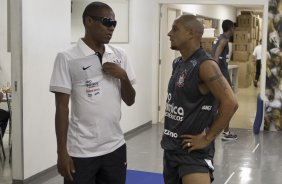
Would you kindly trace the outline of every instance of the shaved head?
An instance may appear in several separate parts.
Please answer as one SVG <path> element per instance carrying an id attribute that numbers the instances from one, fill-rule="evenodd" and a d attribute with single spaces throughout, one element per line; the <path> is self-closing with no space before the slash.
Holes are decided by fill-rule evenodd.
<path id="1" fill-rule="evenodd" d="M 195 31 L 200 38 L 202 37 L 204 31 L 204 27 L 202 22 L 198 20 L 197 21 L 197 17 L 193 15 L 181 15 L 178 19 L 178 21 L 180 21 L 186 29 L 191 29 Z"/>

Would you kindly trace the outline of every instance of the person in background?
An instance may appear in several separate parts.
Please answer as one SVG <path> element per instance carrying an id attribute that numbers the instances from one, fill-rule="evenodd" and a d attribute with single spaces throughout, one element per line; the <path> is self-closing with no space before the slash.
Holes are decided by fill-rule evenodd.
<path id="1" fill-rule="evenodd" d="M 2 137 L 4 136 L 8 122 L 10 115 L 11 114 L 7 111 L 2 109 L 0 109 L 0 128 Z M 0 94 L 0 103 L 2 102 L 4 95 L 1 91 Z"/>
<path id="2" fill-rule="evenodd" d="M 164 150 L 163 163 L 163 173 L 165 184 L 210 184 L 213 179 L 213 173 L 214 141 L 217 136 L 226 126 L 238 107 L 237 101 L 228 82 L 222 74 L 218 65 L 200 46 L 200 44 L 204 29 L 203 25 L 194 15 L 182 15 L 175 20 L 171 30 L 168 34 L 171 42 L 171 49 L 180 51 L 181 55 L 173 61 L 173 71 L 168 85 L 165 115 L 164 130 L 161 142 L 161 145 Z"/>
<path id="3" fill-rule="evenodd" d="M 256 64 L 256 69 L 254 82 L 254 86 L 257 87 L 257 84 L 260 76 L 261 70 L 261 66 L 262 52 L 261 54 L 262 50 L 261 40 L 260 40 L 258 45 L 255 48 L 253 52 L 253 57 L 254 61 Z"/>
<path id="4" fill-rule="evenodd" d="M 232 21 L 227 19 L 222 22 L 222 26 L 223 32 L 214 42 L 212 49 L 211 55 L 217 62 L 223 75 L 226 79 L 231 87 L 232 87 L 231 81 L 228 70 L 228 66 L 227 59 L 229 59 L 229 48 L 228 43 L 230 38 L 233 36 L 235 27 L 234 28 L 234 24 Z M 230 131 L 229 126 L 229 122 L 222 133 L 222 140 L 228 141 L 237 139 L 237 135 L 234 133 Z"/>
<path id="5" fill-rule="evenodd" d="M 262 51 L 262 40 L 260 39 L 258 44 L 255 48 L 253 52 L 253 59 L 255 63 L 256 67 L 255 77 L 254 82 L 254 86 L 257 87 L 258 87 L 258 83 L 261 72 L 261 67 Z M 269 53 L 270 52 L 265 53 L 267 54 L 267 59 L 270 59 L 271 57 Z"/>
<path id="6" fill-rule="evenodd" d="M 57 141 L 57 150 L 58 158 L 57 163 L 58 171 L 64 178 L 64 184 L 125 184 L 127 163 L 126 156 L 126 146 L 124 137 L 120 126 L 121 112 L 121 101 L 124 101 L 130 107 L 135 101 L 135 91 L 132 85 L 135 83 L 135 75 L 131 65 L 127 59 L 126 53 L 121 49 L 108 44 L 111 39 L 117 23 L 115 19 L 115 15 L 111 7 L 104 3 L 100 2 L 91 2 L 85 9 L 82 16 L 82 20 L 85 28 L 85 36 L 79 40 L 74 46 L 57 55 L 55 62 L 50 84 L 50 91 L 55 93 L 56 110 L 55 117 L 55 122 Z M 71 106 L 70 119 L 68 119 L 69 115 L 69 101 L 71 101 Z"/>

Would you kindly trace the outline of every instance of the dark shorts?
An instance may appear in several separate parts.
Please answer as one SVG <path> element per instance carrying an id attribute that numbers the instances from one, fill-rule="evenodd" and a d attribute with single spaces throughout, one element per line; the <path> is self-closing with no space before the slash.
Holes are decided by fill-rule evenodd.
<path id="1" fill-rule="evenodd" d="M 72 157 L 76 171 L 74 175 L 73 174 L 74 181 L 72 182 L 65 180 L 63 184 L 125 184 L 127 163 L 126 162 L 126 146 L 125 144 L 113 152 L 102 156 L 87 158 L 82 158 Z"/>
<path id="2" fill-rule="evenodd" d="M 212 161 L 207 159 L 202 159 L 194 157 L 187 153 L 188 154 L 179 154 L 166 151 L 164 153 L 164 168 L 163 173 L 165 184 L 182 184 L 182 177 L 189 174 L 196 173 L 210 173 L 211 183 L 214 179 L 213 174 L 214 169 L 212 163 Z"/>

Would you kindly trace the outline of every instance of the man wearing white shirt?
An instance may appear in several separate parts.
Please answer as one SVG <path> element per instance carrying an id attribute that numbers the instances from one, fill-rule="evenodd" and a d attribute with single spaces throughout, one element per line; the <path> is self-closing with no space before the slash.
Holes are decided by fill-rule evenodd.
<path id="1" fill-rule="evenodd" d="M 256 71 L 254 83 L 254 86 L 257 87 L 257 84 L 260 76 L 261 70 L 261 65 L 262 53 L 262 49 L 261 40 L 260 40 L 258 45 L 255 48 L 253 52 L 254 61 L 256 62 Z"/>
<path id="2" fill-rule="evenodd" d="M 59 173 L 64 177 L 64 184 L 124 184 L 126 173 L 126 147 L 124 137 L 119 122 L 121 118 L 121 102 L 122 100 L 129 106 L 133 104 L 135 100 L 135 91 L 132 86 L 135 82 L 135 74 L 130 64 L 127 60 L 126 54 L 122 49 L 108 45 L 114 30 L 117 23 L 114 12 L 107 4 L 100 2 L 91 2 L 85 9 L 83 13 L 83 22 L 85 29 L 85 36 L 78 40 L 77 44 L 63 52 L 59 53 L 56 58 L 50 84 L 50 91 L 55 93 L 56 105 L 56 111 L 55 120 L 56 128 L 58 160 L 57 165 Z M 69 115 L 69 98 L 71 101 L 71 108 L 70 119 L 68 119 Z"/>

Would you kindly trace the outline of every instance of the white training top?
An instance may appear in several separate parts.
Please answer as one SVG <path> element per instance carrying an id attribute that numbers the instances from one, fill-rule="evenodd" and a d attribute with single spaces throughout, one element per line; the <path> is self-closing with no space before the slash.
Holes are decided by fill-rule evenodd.
<path id="1" fill-rule="evenodd" d="M 103 73 L 100 61 L 98 57 L 93 50 L 86 45 L 80 38 L 78 43 L 66 51 L 59 53 L 56 58 L 50 84 L 50 91 L 64 93 L 70 95 L 71 103 L 71 111 L 69 123 L 67 142 L 67 147 L 69 155 L 75 157 L 91 157 L 103 155 L 114 151 L 125 143 L 124 137 L 119 123 L 121 116 L 121 91 L 120 80 L 112 77 Z M 102 60 L 102 64 L 106 62 L 113 62 L 117 64 L 126 71 L 131 84 L 135 84 L 135 75 L 131 65 L 127 60 L 125 52 L 121 49 L 109 45 L 105 45 L 105 51 Z"/>
<path id="2" fill-rule="evenodd" d="M 257 57 L 256 58 L 256 60 L 261 60 L 262 58 L 262 45 L 260 44 L 261 45 L 257 45 L 254 50 L 253 52 L 253 56 Z"/>

